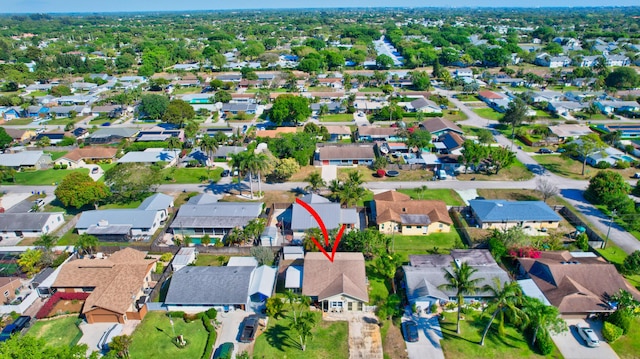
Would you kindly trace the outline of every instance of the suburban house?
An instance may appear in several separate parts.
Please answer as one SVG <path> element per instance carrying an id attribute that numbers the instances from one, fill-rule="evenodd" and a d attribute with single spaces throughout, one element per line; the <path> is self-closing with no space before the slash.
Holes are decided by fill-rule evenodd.
<path id="1" fill-rule="evenodd" d="M 326 106 L 327 110 L 327 113 L 332 114 L 342 113 L 346 111 L 346 107 L 344 106 L 339 102 L 324 102 L 320 103 L 311 103 L 310 107 L 312 111 L 312 115 L 316 116 L 318 115 L 321 108 L 321 107 Z"/>
<path id="2" fill-rule="evenodd" d="M 14 141 L 19 143 L 23 143 L 27 142 L 36 135 L 35 131 L 27 129 L 20 129 L 5 127 L 5 132 L 10 136 L 11 136 Z"/>
<path id="3" fill-rule="evenodd" d="M 371 165 L 375 159 L 374 146 L 373 144 L 355 144 L 333 145 L 317 144 L 317 148 L 314 157 L 314 165 L 318 166 L 325 165 L 354 166 L 352 165 Z"/>
<path id="4" fill-rule="evenodd" d="M 563 116 L 567 116 L 575 113 L 581 111 L 589 106 L 587 103 L 576 102 L 572 101 L 552 101 L 547 103 L 547 109 L 556 114 Z"/>
<path id="5" fill-rule="evenodd" d="M 594 152 L 587 156 L 586 163 L 590 165 L 595 167 L 601 162 L 607 162 L 611 166 L 615 166 L 618 161 L 632 162 L 632 158 L 628 156 L 623 152 L 613 147 L 608 147 Z"/>
<path id="6" fill-rule="evenodd" d="M 182 247 L 174 257 L 171 263 L 172 268 L 174 272 L 179 270 L 195 262 L 197 255 L 196 248 Z"/>
<path id="7" fill-rule="evenodd" d="M 399 192 L 393 191 L 388 191 L 374 195 L 374 199 L 372 209 L 372 219 L 377 225 L 380 232 L 386 234 L 392 234 L 396 233 L 404 235 L 427 235 L 432 233 L 449 232 L 453 222 L 449 216 L 446 205 L 443 201 L 433 200 L 412 200 L 409 196 Z"/>
<path id="8" fill-rule="evenodd" d="M 568 56 L 551 56 L 547 53 L 543 53 L 535 57 L 534 63 L 540 66 L 552 68 L 567 67 L 571 65 L 572 61 Z"/>
<path id="9" fill-rule="evenodd" d="M 257 110 L 257 105 L 253 103 L 224 103 L 221 108 L 221 112 L 226 113 L 230 113 L 234 115 L 238 114 L 239 112 L 243 112 L 249 115 L 255 115 Z"/>
<path id="10" fill-rule="evenodd" d="M 603 114 L 609 115 L 614 113 L 631 112 L 635 112 L 640 111 L 640 104 L 635 101 L 607 101 L 603 100 L 601 101 L 596 101 L 595 104 L 600 110 Z"/>
<path id="11" fill-rule="evenodd" d="M 630 58 L 624 55 L 615 55 L 606 53 L 602 56 L 604 57 L 606 66 L 611 67 L 629 66 L 631 63 Z"/>
<path id="12" fill-rule="evenodd" d="M 538 289 L 551 304 L 558 308 L 563 317 L 584 317 L 591 314 L 602 313 L 610 313 L 614 311 L 613 304 L 608 302 L 608 298 L 621 290 L 629 291 L 636 300 L 640 300 L 640 292 L 626 281 L 618 272 L 614 265 L 592 253 L 576 253 L 565 251 L 541 251 L 538 258 L 518 258 L 518 265 L 520 274 L 533 280 Z"/>
<path id="13" fill-rule="evenodd" d="M 400 141 L 404 140 L 401 137 L 397 136 L 398 128 L 390 127 L 358 126 L 356 130 L 355 135 L 356 140 L 361 142 L 384 141 Z"/>
<path id="14" fill-rule="evenodd" d="M 70 132 L 50 131 L 52 132 L 44 132 L 37 135 L 36 136 L 32 141 L 33 142 L 37 144 L 37 142 L 42 140 L 45 138 L 49 139 L 48 140 L 50 145 L 57 145 L 67 137 L 71 137 L 72 139 L 72 136 Z"/>
<path id="15" fill-rule="evenodd" d="M 329 125 L 325 126 L 330 136 L 329 142 L 335 142 L 343 140 L 351 140 L 351 130 L 348 126 L 334 125 Z"/>
<path id="16" fill-rule="evenodd" d="M 360 218 L 356 208 L 341 208 L 340 203 L 332 202 L 326 198 L 315 194 L 308 194 L 299 198 L 314 209 L 322 219 L 325 225 L 327 230 L 338 229 L 343 223 L 349 228 L 360 228 Z M 291 207 L 291 219 L 290 228 L 296 238 L 301 237 L 305 231 L 311 228 L 320 228 L 314 217 L 300 204 L 294 203 Z M 289 228 L 286 222 L 284 227 Z"/>
<path id="17" fill-rule="evenodd" d="M 419 126 L 419 127 L 430 132 L 432 136 L 436 138 L 448 133 L 455 133 L 462 136 L 464 133 L 462 129 L 454 123 L 446 119 L 442 118 L 434 118 L 423 121 Z"/>
<path id="18" fill-rule="evenodd" d="M 51 233 L 61 226 L 64 222 L 63 213 L 51 212 L 5 213 L 0 213 L 0 239 L 23 237 L 38 237 L 44 234 Z"/>
<path id="19" fill-rule="evenodd" d="M 123 115 L 125 111 L 120 105 L 105 105 L 103 106 L 93 106 L 91 109 L 91 114 L 94 116 L 99 116 L 101 115 L 106 116 L 109 118 L 117 118 Z"/>
<path id="20" fill-rule="evenodd" d="M 258 202 L 217 202 L 217 198 L 210 194 L 202 194 L 191 198 L 186 204 L 180 207 L 170 227 L 174 235 L 197 237 L 199 238 L 206 235 L 222 238 L 228 234 L 232 229 L 237 227 L 242 228 L 247 225 L 250 221 L 259 217 L 263 210 L 264 203 Z"/>
<path id="21" fill-rule="evenodd" d="M 121 163 L 130 163 L 157 164 L 161 162 L 165 163 L 167 165 L 164 167 L 169 167 L 175 165 L 177 161 L 176 151 L 172 150 L 168 150 L 159 148 L 148 148 L 143 151 L 132 151 L 127 153 L 116 162 Z"/>
<path id="22" fill-rule="evenodd" d="M 551 102 L 560 101 L 564 99 L 564 94 L 559 92 L 546 90 L 544 91 L 537 91 L 529 93 L 528 94 L 530 101 L 534 103 L 543 102 Z"/>
<path id="23" fill-rule="evenodd" d="M 0 154 L 0 163 L 5 167 L 9 167 L 18 170 L 40 170 L 52 163 L 51 155 L 42 151 L 19 151 L 21 152 L 9 153 L 4 153 Z"/>
<path id="24" fill-rule="evenodd" d="M 517 201 L 495 200 L 469 200 L 469 206 L 473 219 L 480 228 L 487 229 L 491 229 L 495 228 L 504 229 L 509 228 L 514 226 L 527 227 L 540 230 L 553 229 L 558 228 L 561 217 L 545 203 L 541 201 Z"/>
<path id="25" fill-rule="evenodd" d="M 117 209 L 95 210 L 86 211 L 82 212 L 78 221 L 75 227 L 79 234 L 86 233 L 95 236 L 104 241 L 114 241 L 147 240 L 161 227 L 168 218 L 170 208 L 173 207 L 173 197 L 161 193 L 157 193 L 145 199 L 136 209 Z"/>
<path id="26" fill-rule="evenodd" d="M 509 274 L 498 265 L 488 250 L 484 249 L 454 249 L 448 254 L 422 255 L 409 255 L 409 265 L 402 266 L 407 297 L 410 305 L 415 305 L 418 309 L 427 312 L 432 304 L 442 304 L 449 301 L 456 301 L 456 290 L 441 289 L 440 286 L 447 283 L 444 274 L 445 270 L 453 273 L 454 267 L 459 267 L 462 263 L 466 263 L 476 271 L 470 278 L 480 280 L 477 286 L 482 287 L 486 285 L 494 286 L 497 279 L 502 284 L 511 281 Z M 464 295 L 464 302 L 469 303 L 476 301 L 484 301 L 491 297 L 491 292 L 482 290 L 472 294 Z"/>
<path id="27" fill-rule="evenodd" d="M 478 92 L 478 97 L 490 107 L 496 111 L 502 113 L 506 111 L 511 100 L 507 95 L 486 90 Z"/>
<path id="28" fill-rule="evenodd" d="M 550 132 L 558 138 L 560 142 L 564 142 L 570 140 L 593 133 L 593 132 L 589 127 L 585 125 L 575 124 L 561 124 L 549 126 Z"/>
<path id="29" fill-rule="evenodd" d="M 178 138 L 181 142 L 185 142 L 184 130 L 180 129 L 172 128 L 165 128 L 157 126 L 153 128 L 147 129 L 143 129 L 138 133 L 136 138 L 136 142 L 153 141 L 167 141 L 169 138 L 174 137 Z"/>
<path id="30" fill-rule="evenodd" d="M 305 257 L 304 262 L 302 289 L 302 294 L 311 297 L 312 301 L 324 311 L 334 312 L 351 311 L 364 311 L 365 305 L 369 302 L 367 278 L 366 278 L 364 257 L 362 253 L 335 252 L 334 262 L 330 262 L 322 252 L 308 252 Z"/>
<path id="31" fill-rule="evenodd" d="M 91 134 L 91 135 L 87 137 L 86 142 L 90 144 L 108 144 L 110 143 L 119 142 L 124 139 L 134 139 L 139 130 L 134 128 L 114 127 L 108 128 L 101 128 Z"/>
<path id="32" fill-rule="evenodd" d="M 67 165 L 69 169 L 81 168 L 86 166 L 87 163 L 111 163 L 116 157 L 118 150 L 117 148 L 105 147 L 85 147 L 81 148 L 77 148 L 67 153 L 62 157 L 56 160 L 53 164 Z"/>
<path id="33" fill-rule="evenodd" d="M 405 105 L 406 110 L 410 112 L 433 113 L 442 113 L 442 109 L 433 101 L 423 98 L 425 97 L 421 97 L 416 99 Z"/>
<path id="34" fill-rule="evenodd" d="M 70 293 L 87 293 L 88 295 L 81 311 L 89 324 L 98 323 L 125 323 L 129 320 L 142 320 L 147 313 L 146 300 L 151 288 L 155 285 L 150 276 L 155 267 L 156 261 L 152 259 L 145 259 L 146 253 L 130 248 L 125 248 L 105 258 L 86 258 L 69 261 L 63 265 L 53 285 L 55 291 Z"/>
<path id="35" fill-rule="evenodd" d="M 173 274 L 165 300 L 165 304 L 170 311 L 183 311 L 191 313 L 201 312 L 213 308 L 220 312 L 226 312 L 238 309 L 250 312 L 261 312 L 265 305 L 267 299 L 273 295 L 276 283 L 277 269 L 269 266 L 218 266 L 186 266 Z"/>
<path id="36" fill-rule="evenodd" d="M 446 154 L 453 153 L 460 154 L 458 150 L 462 149 L 464 142 L 465 141 L 463 137 L 455 132 L 448 132 L 438 138 L 433 144 L 436 150 L 440 154 Z"/>
<path id="37" fill-rule="evenodd" d="M 600 129 L 609 132 L 620 131 L 622 139 L 637 139 L 640 135 L 640 125 L 634 124 L 615 124 L 606 124 L 596 125 Z"/>
<path id="38" fill-rule="evenodd" d="M 2 293 L 2 301 L 4 304 L 8 304 L 16 298 L 16 291 L 23 286 L 21 278 L 17 277 L 0 277 L 0 293 Z"/>

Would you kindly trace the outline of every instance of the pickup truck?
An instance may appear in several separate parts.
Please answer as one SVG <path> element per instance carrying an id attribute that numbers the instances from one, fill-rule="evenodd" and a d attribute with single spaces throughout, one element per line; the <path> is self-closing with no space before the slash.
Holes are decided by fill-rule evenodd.
<path id="1" fill-rule="evenodd" d="M 249 343 L 253 341 L 258 328 L 258 315 L 250 315 L 245 318 L 242 324 L 241 330 L 241 334 L 239 342 L 244 343 Z"/>

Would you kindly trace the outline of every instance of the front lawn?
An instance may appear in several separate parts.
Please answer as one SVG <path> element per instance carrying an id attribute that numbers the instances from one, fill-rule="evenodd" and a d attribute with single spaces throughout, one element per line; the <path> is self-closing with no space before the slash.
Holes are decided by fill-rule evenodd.
<path id="1" fill-rule="evenodd" d="M 585 179 L 591 171 L 598 171 L 588 166 L 585 167 L 585 176 L 581 176 L 582 167 L 582 163 L 566 156 L 558 155 L 535 155 L 531 157 L 546 169 L 555 174 L 565 177 L 581 180 Z"/>
<path id="2" fill-rule="evenodd" d="M 442 115 L 441 117 L 449 120 L 454 122 L 459 121 L 463 121 L 468 119 L 468 117 L 464 112 L 460 111 L 445 110 Z"/>
<path id="3" fill-rule="evenodd" d="M 506 181 L 523 181 L 531 179 L 534 175 L 520 161 L 516 160 L 515 163 L 508 168 L 500 170 L 498 174 L 491 172 L 491 174 L 481 173 L 472 173 L 470 172 L 466 174 L 462 173 L 457 175 L 458 180 L 471 180 L 473 177 L 475 180 Z"/>
<path id="4" fill-rule="evenodd" d="M 609 241 L 606 249 L 596 249 L 596 252 L 603 257 L 608 261 L 613 264 L 619 269 L 621 266 L 624 260 L 628 255 L 620 248 L 611 241 Z M 633 287 L 640 288 L 640 275 L 635 274 L 633 275 L 626 275 L 624 276 L 629 282 Z"/>
<path id="5" fill-rule="evenodd" d="M 15 182 L 7 181 L 1 182 L 4 184 L 29 185 L 52 185 L 56 183 L 60 183 L 64 177 L 73 172 L 79 172 L 87 174 L 89 173 L 89 169 L 85 168 L 80 169 L 54 170 L 54 169 L 31 171 L 18 172 L 15 176 Z"/>
<path id="6" fill-rule="evenodd" d="M 628 333 L 620 338 L 615 342 L 610 344 L 612 348 L 618 355 L 622 359 L 638 359 L 640 356 L 640 318 L 635 318 L 633 323 L 630 327 L 630 329 Z"/>
<path id="7" fill-rule="evenodd" d="M 448 233 L 434 233 L 427 235 L 417 235 L 413 236 L 397 234 L 392 235 L 391 244 L 391 248 L 402 257 L 403 262 L 408 262 L 408 255 L 415 254 L 448 253 L 450 249 L 463 248 L 462 240 L 459 234 L 452 225 L 451 231 Z"/>
<path id="8" fill-rule="evenodd" d="M 283 358 L 294 359 L 305 359 L 309 358 L 318 359 L 332 359 L 349 358 L 348 339 L 348 323 L 344 321 L 330 322 L 322 320 L 322 313 L 318 312 L 313 312 L 316 319 L 316 324 L 313 328 L 312 335 L 307 341 L 306 351 L 301 351 L 297 333 L 291 327 L 291 321 L 288 317 L 279 319 L 270 318 L 268 326 L 264 333 L 257 337 L 255 341 L 254 350 L 256 357 L 268 359 L 279 359 Z"/>
<path id="9" fill-rule="evenodd" d="M 397 191 L 409 195 L 412 199 L 433 200 L 439 200 L 444 201 L 447 205 L 456 206 L 461 206 L 465 204 L 455 190 L 451 189 L 428 189 L 422 193 L 417 189 L 400 189 Z"/>
<path id="10" fill-rule="evenodd" d="M 476 108 L 478 109 L 473 109 L 473 112 L 486 119 L 494 120 L 498 121 L 499 120 L 503 117 L 503 114 L 496 111 L 490 108 Z"/>
<path id="11" fill-rule="evenodd" d="M 147 314 L 141 323 L 132 334 L 132 341 L 129 352 L 131 358 L 200 358 L 204 352 L 207 340 L 208 334 L 204 327 L 202 320 L 198 319 L 187 323 L 182 319 L 178 318 L 173 318 L 174 330 L 165 312 L 157 311 L 152 311 Z M 173 343 L 174 333 L 175 329 L 175 335 L 183 335 L 187 342 L 187 346 L 181 350 Z"/>
<path id="12" fill-rule="evenodd" d="M 325 115 L 319 120 L 322 122 L 350 122 L 354 121 L 354 119 L 353 114 L 346 113 L 344 114 L 331 114 Z"/>
<path id="13" fill-rule="evenodd" d="M 202 167 L 196 168 L 180 168 L 171 167 L 162 170 L 162 184 L 189 184 L 206 182 L 210 180 L 216 182 L 220 180 L 223 169 L 219 167 L 213 168 L 211 169 Z"/>
<path id="14" fill-rule="evenodd" d="M 60 158 L 68 153 L 67 151 L 48 151 L 44 153 L 46 153 L 50 154 L 52 158 L 53 162 L 54 161 Z"/>
<path id="15" fill-rule="evenodd" d="M 480 347 L 479 343 L 484 329 L 489 319 L 488 314 L 478 320 L 482 312 L 475 312 L 465 315 L 466 320 L 461 321 L 461 335 L 456 334 L 456 312 L 444 313 L 444 319 L 441 323 L 442 332 L 444 339 L 440 341 L 446 358 L 467 359 L 480 359 L 484 358 L 491 359 L 534 358 L 545 358 L 545 356 L 536 354 L 529 346 L 526 340 L 521 333 L 511 326 L 505 326 L 505 335 L 499 335 L 497 332 L 497 323 L 494 322 L 485 340 L 485 345 Z M 555 358 L 560 358 L 562 357 L 557 350 L 548 357 Z"/>
<path id="16" fill-rule="evenodd" d="M 76 323 L 79 320 L 77 316 L 70 316 L 49 320 L 38 320 L 29 330 L 27 334 L 44 339 L 47 344 L 51 346 L 68 346 L 77 343 L 80 337 L 81 332 Z"/>

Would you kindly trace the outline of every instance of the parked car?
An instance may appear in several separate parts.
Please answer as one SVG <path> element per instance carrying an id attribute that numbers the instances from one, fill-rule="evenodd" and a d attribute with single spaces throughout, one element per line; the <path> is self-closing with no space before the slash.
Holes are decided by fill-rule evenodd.
<path id="1" fill-rule="evenodd" d="M 39 207 L 43 207 L 45 204 L 45 203 L 44 199 L 40 198 L 39 198 L 35 200 L 34 203 L 35 204 Z"/>
<path id="2" fill-rule="evenodd" d="M 580 336 L 582 337 L 585 342 L 586 345 L 590 347 L 599 347 L 600 343 L 598 338 L 594 331 L 590 328 L 579 324 L 576 326 Z"/>
<path id="3" fill-rule="evenodd" d="M 439 170 L 438 175 L 439 179 L 443 180 L 447 179 L 447 175 L 445 170 Z"/>
<path id="4" fill-rule="evenodd" d="M 405 321 L 407 322 L 403 322 L 401 326 L 403 335 L 406 341 L 409 342 L 416 342 L 419 340 L 417 323 L 414 321 Z"/>
<path id="5" fill-rule="evenodd" d="M 255 315 L 250 315 L 243 320 L 241 328 L 241 334 L 239 342 L 244 343 L 249 343 L 253 341 L 258 328 L 258 316 L 254 314 Z"/>
<path id="6" fill-rule="evenodd" d="M 213 359 L 232 359 L 235 348 L 234 344 L 230 342 L 226 342 L 222 344 L 215 350 L 213 357 Z"/>
<path id="7" fill-rule="evenodd" d="M 637 179 L 640 178 L 640 173 L 635 173 L 633 176 L 633 178 Z"/>
<path id="8" fill-rule="evenodd" d="M 224 170 L 223 171 L 221 175 L 223 177 L 228 177 L 230 173 L 230 170 L 226 169 Z"/>
<path id="9" fill-rule="evenodd" d="M 550 154 L 554 152 L 547 148 L 540 148 L 538 151 L 538 153 L 543 154 Z"/>
<path id="10" fill-rule="evenodd" d="M 20 333 L 24 328 L 28 328 L 30 326 L 31 318 L 30 316 L 19 316 L 15 321 L 4 328 L 0 334 L 0 342 L 3 342 L 9 339 L 13 334 Z"/>
<path id="11" fill-rule="evenodd" d="M 97 174 L 99 171 L 99 167 L 93 167 L 91 171 L 92 174 Z"/>

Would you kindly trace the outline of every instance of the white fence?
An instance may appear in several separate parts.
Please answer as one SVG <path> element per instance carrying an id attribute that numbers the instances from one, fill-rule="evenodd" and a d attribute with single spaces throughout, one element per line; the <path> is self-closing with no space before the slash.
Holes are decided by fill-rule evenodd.
<path id="1" fill-rule="evenodd" d="M 20 304 L 16 305 L 4 305 L 0 306 L 0 313 L 5 314 L 9 313 L 14 312 L 21 314 L 23 314 L 39 297 L 36 291 L 33 291 L 28 294 Z"/>

